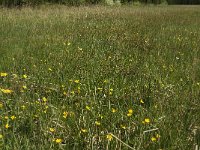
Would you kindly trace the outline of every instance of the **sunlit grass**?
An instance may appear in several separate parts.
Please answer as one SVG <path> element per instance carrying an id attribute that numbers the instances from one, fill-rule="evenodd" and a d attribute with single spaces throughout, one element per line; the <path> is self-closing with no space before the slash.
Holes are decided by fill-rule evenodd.
<path id="1" fill-rule="evenodd" d="M 42 8 L 0 9 L 0 130 L 0 148 L 5 149 L 114 149 L 139 149 L 154 150 L 160 149 L 169 150 L 177 149 L 184 150 L 193 149 L 199 145 L 200 103 L 200 27 L 200 11 L 199 7 L 190 6 L 160 7 L 90 7 L 70 8 L 62 6 L 51 6 Z"/>

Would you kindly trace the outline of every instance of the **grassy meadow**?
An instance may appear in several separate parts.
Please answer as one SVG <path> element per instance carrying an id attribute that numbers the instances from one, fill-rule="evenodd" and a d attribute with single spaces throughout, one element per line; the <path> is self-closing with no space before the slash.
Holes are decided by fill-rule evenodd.
<path id="1" fill-rule="evenodd" d="M 37 8 L 8 9 L 0 8 L 0 138 L 0 150 L 41 150 L 52 149 L 75 150 L 174 150 L 197 150 L 200 145 L 200 6 L 168 6 L 130 7 L 126 6 L 116 7 L 105 7 L 101 6 L 89 7 L 69 7 L 68 6 L 41 6 Z"/>

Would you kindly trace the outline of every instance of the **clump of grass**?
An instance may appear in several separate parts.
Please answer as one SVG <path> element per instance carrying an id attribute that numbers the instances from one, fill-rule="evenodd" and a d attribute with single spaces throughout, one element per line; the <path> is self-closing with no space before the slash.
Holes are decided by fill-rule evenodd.
<path id="1" fill-rule="evenodd" d="M 184 150 L 193 149 L 199 145 L 199 112 L 200 71 L 199 66 L 200 51 L 199 38 L 200 34 L 198 26 L 199 8 L 190 6 L 184 7 L 122 7 L 118 8 L 112 7 L 90 7 L 70 8 L 62 6 L 55 6 L 53 10 L 50 6 L 46 8 L 24 8 L 20 10 L 14 9 L 9 10 L 1 9 L 0 14 L 1 27 L 0 32 L 0 76 L 0 106 L 1 116 L 0 141 L 2 149 L 104 149 L 144 149 L 148 150 L 157 149 L 180 149 Z"/>

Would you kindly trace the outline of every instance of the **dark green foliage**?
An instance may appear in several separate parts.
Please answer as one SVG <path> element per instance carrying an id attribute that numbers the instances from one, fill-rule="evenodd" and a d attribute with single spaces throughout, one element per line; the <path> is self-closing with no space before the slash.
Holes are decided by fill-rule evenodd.
<path id="1" fill-rule="evenodd" d="M 70 5 L 77 6 L 83 4 L 93 4 L 104 3 L 105 0 L 0 0 L 0 5 L 2 5 L 8 7 L 18 6 L 27 5 L 35 5 L 47 3 L 52 3 L 61 4 Z"/>
<path id="2" fill-rule="evenodd" d="M 84 4 L 97 4 L 101 3 L 102 4 L 106 2 L 106 0 L 0 0 L 0 5 L 6 6 L 9 7 L 17 6 L 28 5 L 35 5 L 47 3 L 65 4 L 66 5 L 78 6 Z M 127 4 L 131 3 L 138 2 L 146 4 L 151 4 L 151 3 L 155 4 L 159 4 L 163 3 L 163 0 L 121 0 L 119 1 L 123 4 Z M 165 1 L 169 4 L 200 4 L 200 0 L 167 0 Z M 114 3 L 117 0 L 113 0 Z"/>

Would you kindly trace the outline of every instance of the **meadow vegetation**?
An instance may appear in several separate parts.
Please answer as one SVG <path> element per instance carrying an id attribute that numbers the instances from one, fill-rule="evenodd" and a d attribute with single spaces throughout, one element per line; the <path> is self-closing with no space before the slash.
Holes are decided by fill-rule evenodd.
<path id="1" fill-rule="evenodd" d="M 200 6 L 184 6 L 132 7 L 97 7 L 81 7 L 51 6 L 47 7 L 41 6 L 37 8 L 8 9 L 0 8 L 0 15 L 0 145 L 1 149 L 9 150 L 13 149 L 20 150 L 66 149 L 73 150 L 82 149 L 101 150 L 107 149 L 114 150 L 126 149 L 145 150 L 192 150 L 200 146 L 200 46 Z"/>

